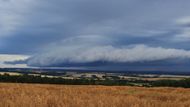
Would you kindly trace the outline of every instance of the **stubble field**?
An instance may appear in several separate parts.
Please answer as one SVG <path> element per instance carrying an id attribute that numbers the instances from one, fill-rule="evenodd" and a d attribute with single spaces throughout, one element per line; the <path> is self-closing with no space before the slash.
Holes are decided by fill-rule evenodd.
<path id="1" fill-rule="evenodd" d="M 176 88 L 149 88 L 137 87 L 115 86 L 83 86 L 61 85 L 52 85 L 30 84 L 20 84 L 4 83 L 0 83 L 0 107 L 190 107 L 190 89 Z"/>

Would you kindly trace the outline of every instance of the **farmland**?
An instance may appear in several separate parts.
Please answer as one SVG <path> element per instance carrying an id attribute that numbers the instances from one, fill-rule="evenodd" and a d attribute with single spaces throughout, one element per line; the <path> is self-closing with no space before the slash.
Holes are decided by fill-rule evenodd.
<path id="1" fill-rule="evenodd" d="M 89 86 L 81 85 L 52 85 L 30 84 L 8 83 L 0 83 L 0 107 L 189 107 L 190 103 L 190 89 L 178 88 L 165 88 L 161 87 L 157 88 L 133 87 L 123 86 L 93 86 L 87 85 Z"/>

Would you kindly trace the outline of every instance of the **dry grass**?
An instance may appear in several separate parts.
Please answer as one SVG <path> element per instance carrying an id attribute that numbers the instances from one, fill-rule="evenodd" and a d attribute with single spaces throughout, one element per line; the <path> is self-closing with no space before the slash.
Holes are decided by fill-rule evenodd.
<path id="1" fill-rule="evenodd" d="M 129 87 L 119 87 L 113 86 L 115 87 L 99 86 L 77 86 L 55 85 L 49 85 L 27 84 L 12 84 L 0 83 L 0 107 L 190 107 L 190 89 L 176 88 L 151 88 Z"/>

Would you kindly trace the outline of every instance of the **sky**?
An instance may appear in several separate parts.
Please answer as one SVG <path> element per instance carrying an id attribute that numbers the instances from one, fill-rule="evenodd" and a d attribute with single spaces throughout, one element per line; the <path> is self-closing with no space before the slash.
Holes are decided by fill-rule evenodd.
<path id="1" fill-rule="evenodd" d="M 173 69 L 185 69 L 187 70 L 190 63 L 190 48 L 189 44 L 190 40 L 190 1 L 186 0 L 159 0 L 83 0 L 5 0 L 0 0 L 0 67 L 87 67 L 91 67 L 95 69 L 115 69 L 123 68 L 124 69 Z"/>

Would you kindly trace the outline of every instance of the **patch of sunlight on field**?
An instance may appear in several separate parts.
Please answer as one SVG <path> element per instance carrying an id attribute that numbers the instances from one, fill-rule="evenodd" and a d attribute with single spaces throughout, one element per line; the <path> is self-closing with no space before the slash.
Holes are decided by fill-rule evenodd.
<path id="1" fill-rule="evenodd" d="M 176 88 L 149 88 L 137 87 L 117 86 L 84 86 L 62 85 L 51 85 L 29 84 L 14 84 L 10 83 L 8 84 L 4 83 L 0 83 L 0 107 L 190 107 L 190 89 Z"/>
<path id="2" fill-rule="evenodd" d="M 19 76 L 24 74 L 13 72 L 0 72 L 0 75 L 8 74 L 12 76 Z"/>

